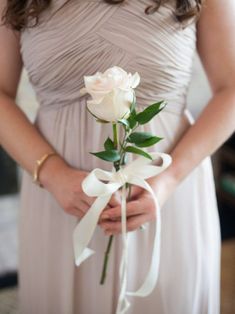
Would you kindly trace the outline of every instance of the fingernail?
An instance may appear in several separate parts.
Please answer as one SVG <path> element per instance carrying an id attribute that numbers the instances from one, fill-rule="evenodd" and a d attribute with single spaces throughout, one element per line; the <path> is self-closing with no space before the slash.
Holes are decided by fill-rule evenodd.
<path id="1" fill-rule="evenodd" d="M 118 221 L 119 220 L 118 217 L 110 217 L 110 220 L 114 221 Z"/>

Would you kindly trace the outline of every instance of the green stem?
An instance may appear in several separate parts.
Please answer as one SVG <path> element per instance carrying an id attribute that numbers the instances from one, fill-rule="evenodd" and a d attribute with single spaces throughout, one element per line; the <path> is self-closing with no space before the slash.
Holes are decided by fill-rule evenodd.
<path id="1" fill-rule="evenodd" d="M 107 270 L 109 256 L 114 236 L 112 235 L 110 235 L 107 247 L 105 253 L 103 265 L 101 278 L 100 280 L 100 284 L 103 285 L 105 281 Z M 121 165 L 125 164 L 125 152 L 122 146 L 126 147 L 125 143 L 126 139 L 130 134 L 136 127 L 133 129 L 132 129 L 130 133 L 125 131 L 125 135 L 121 146 L 120 153 L 121 157 L 119 161 L 113 163 L 116 170 L 117 172 L 120 168 L 120 164 Z M 113 140 L 115 148 L 118 149 L 119 144 L 118 133 L 118 125 L 117 123 L 113 123 L 112 125 L 113 133 Z M 127 183 L 126 184 L 126 188 L 130 189 L 128 191 L 127 201 L 128 200 L 130 200 L 131 194 L 131 184 Z"/>
<path id="2" fill-rule="evenodd" d="M 103 285 L 105 281 L 107 269 L 108 260 L 111 247 L 113 238 L 113 236 L 112 234 L 109 238 L 109 239 L 107 247 L 105 254 L 103 268 L 101 277 L 100 284 Z"/>
<path id="3" fill-rule="evenodd" d="M 113 131 L 113 138 L 114 146 L 117 150 L 119 145 L 118 132 L 118 125 L 117 123 L 113 123 L 112 125 Z M 114 161 L 114 166 L 117 172 L 120 168 L 120 161 L 116 161 L 115 163 Z"/>
<path id="4" fill-rule="evenodd" d="M 102 273 L 101 277 L 100 284 L 103 285 L 105 281 L 107 270 L 108 261 L 111 248 L 113 239 L 114 236 L 112 234 L 109 238 L 108 244 L 107 247 L 105 254 L 104 260 Z M 128 193 L 127 200 L 130 200 L 131 196 L 131 184 L 127 183 L 126 184 L 126 188 L 128 188 Z"/>
<path id="5" fill-rule="evenodd" d="M 127 183 L 126 184 L 127 189 L 128 187 L 128 193 L 127 200 L 128 202 L 131 198 L 131 184 Z"/>
<path id="6" fill-rule="evenodd" d="M 125 164 L 124 160 L 126 152 L 125 154 L 125 147 L 127 146 L 128 142 L 126 142 L 126 140 L 133 132 L 139 125 L 139 123 L 137 123 L 137 124 L 133 129 L 129 130 L 129 133 L 125 128 L 125 134 L 123 138 L 123 140 L 120 146 L 121 146 L 120 153 L 121 157 L 120 162 L 121 165 Z"/>
<path id="7" fill-rule="evenodd" d="M 118 136 L 117 123 L 113 123 L 112 125 L 113 129 L 113 140 L 115 148 L 118 148 Z"/>
<path id="8" fill-rule="evenodd" d="M 100 284 L 103 285 L 105 281 L 107 270 L 108 261 L 111 248 L 114 235 L 110 235 L 107 247 L 105 254 L 104 259 Z M 113 123 L 112 125 L 113 131 L 113 140 L 115 148 L 118 149 L 118 132 L 117 127 L 118 129 L 117 123 Z M 114 166 L 117 172 L 120 168 L 120 161 L 116 161 L 118 162 L 114 162 Z"/>

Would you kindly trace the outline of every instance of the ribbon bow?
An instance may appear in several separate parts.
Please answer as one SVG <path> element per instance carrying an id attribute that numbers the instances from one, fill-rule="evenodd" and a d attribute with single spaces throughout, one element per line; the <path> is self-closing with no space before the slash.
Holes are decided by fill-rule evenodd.
<path id="1" fill-rule="evenodd" d="M 160 244 L 161 218 L 160 207 L 155 194 L 151 187 L 145 180 L 146 179 L 159 174 L 171 164 L 172 160 L 171 156 L 165 153 L 153 152 L 148 152 L 151 156 L 153 160 L 147 159 L 146 157 L 140 156 L 116 172 L 114 167 L 111 172 L 96 168 L 92 170 L 82 182 L 82 189 L 88 196 L 97 197 L 93 204 L 75 228 L 73 235 L 73 243 L 75 258 L 75 264 L 78 266 L 89 257 L 96 252 L 87 247 L 87 246 L 92 237 L 101 213 L 108 203 L 113 193 L 122 187 L 121 215 L 123 247 L 121 262 L 119 271 L 119 275 L 121 283 L 121 288 L 117 305 L 116 314 L 125 314 L 130 305 L 126 297 L 127 295 L 143 297 L 148 296 L 153 290 L 156 284 L 158 277 L 160 257 Z M 133 184 L 141 187 L 149 191 L 152 196 L 155 203 L 156 212 L 155 231 L 152 255 L 150 267 L 145 279 L 139 289 L 133 292 L 126 291 L 127 281 L 128 242 L 128 234 L 126 231 L 126 190 L 125 183 Z M 163 162 L 161 166 L 149 164 L 159 157 L 161 157 Z M 104 183 L 100 180 L 108 181 L 108 183 Z"/>

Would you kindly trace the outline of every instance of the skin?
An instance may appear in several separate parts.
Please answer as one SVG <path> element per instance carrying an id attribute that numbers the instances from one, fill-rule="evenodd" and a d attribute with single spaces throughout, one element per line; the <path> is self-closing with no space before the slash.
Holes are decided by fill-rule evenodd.
<path id="1" fill-rule="evenodd" d="M 213 96 L 194 124 L 190 126 L 170 153 L 174 162 L 161 174 L 147 180 L 157 195 L 160 206 L 164 204 L 180 183 L 205 157 L 214 153 L 229 137 L 235 131 L 235 39 L 232 31 L 235 27 L 235 0 L 227 0 L 226 3 L 219 0 L 207 0 L 197 25 L 197 49 L 207 74 L 213 92 Z M 16 93 L 22 68 L 22 61 L 19 46 L 19 33 L 8 30 L 4 27 L 0 27 L 0 135 L 0 142 L 9 154 L 28 172 L 32 173 L 35 166 L 35 160 L 40 159 L 46 152 L 55 151 L 46 140 L 35 128 L 16 105 L 15 101 Z M 70 166 L 59 156 L 55 156 L 48 159 L 42 167 L 39 178 L 45 188 L 53 195 L 65 212 L 81 218 L 89 208 L 95 199 L 85 195 L 81 188 L 81 182 L 88 173 Z M 134 185 L 132 189 L 131 199 L 127 204 L 127 231 L 134 231 L 141 225 L 156 218 L 156 214 L 152 197 L 148 192 Z M 121 232 L 121 225 L 120 221 L 121 213 L 120 193 L 116 192 L 101 215 L 99 224 L 106 234 L 117 234 Z M 5 4 L 5 0 L 0 2 L 0 13 Z"/>
<path id="2" fill-rule="evenodd" d="M 235 130 L 235 38 L 232 30 L 235 29 L 235 4 L 234 0 L 228 0 L 226 3 L 219 0 L 207 0 L 197 25 L 197 50 L 207 75 L 213 94 L 213 96 L 205 108 L 201 113 L 195 124 L 188 129 L 188 130 L 170 153 L 174 162 L 163 173 L 148 181 L 156 192 L 161 207 L 177 186 L 205 157 L 214 153 Z M 137 229 L 140 225 L 155 218 L 154 204 L 151 196 L 144 189 L 142 192 L 136 196 L 135 201 L 127 203 L 127 214 L 129 217 L 126 228 L 130 231 Z M 116 234 L 121 232 L 121 222 L 105 222 L 101 225 L 107 230 L 106 234 Z M 120 207 L 116 207 L 109 210 L 110 217 L 120 217 Z M 135 212 L 139 212 L 137 216 L 133 216 Z"/>

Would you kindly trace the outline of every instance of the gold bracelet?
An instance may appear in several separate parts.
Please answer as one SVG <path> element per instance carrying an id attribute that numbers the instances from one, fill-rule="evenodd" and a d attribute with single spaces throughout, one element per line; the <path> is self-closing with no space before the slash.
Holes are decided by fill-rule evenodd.
<path id="1" fill-rule="evenodd" d="M 48 153 L 44 155 L 40 159 L 36 160 L 36 165 L 34 169 L 33 176 L 33 183 L 37 184 L 38 185 L 42 188 L 43 188 L 43 185 L 40 183 L 39 178 L 39 173 L 41 169 L 41 168 L 46 160 L 50 157 L 54 155 L 58 155 L 57 154 L 56 152 L 51 152 L 49 153 Z"/>

